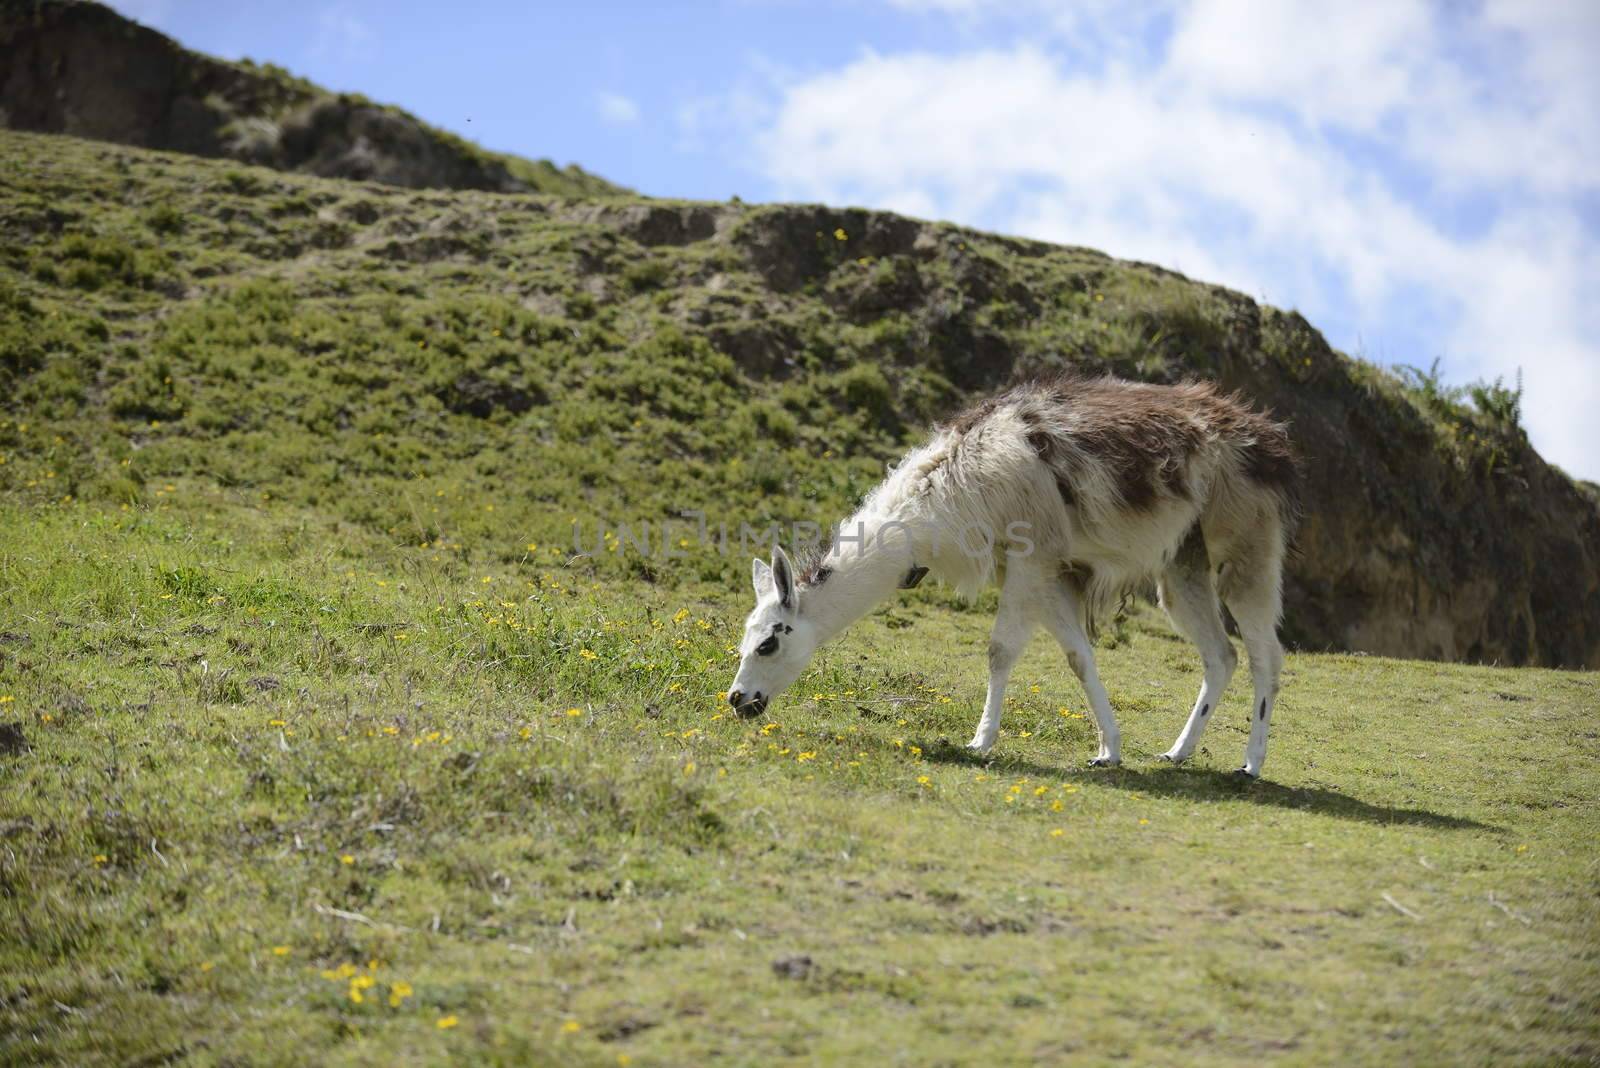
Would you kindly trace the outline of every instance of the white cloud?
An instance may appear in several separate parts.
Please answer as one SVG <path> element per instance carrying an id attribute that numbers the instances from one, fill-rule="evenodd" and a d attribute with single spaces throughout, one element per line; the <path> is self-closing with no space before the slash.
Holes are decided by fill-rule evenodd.
<path id="1" fill-rule="evenodd" d="M 366 22 L 339 3 L 320 10 L 316 16 L 315 30 L 310 47 L 310 54 L 319 57 L 333 57 L 346 60 L 365 60 L 371 57 L 374 34 Z"/>
<path id="2" fill-rule="evenodd" d="M 1600 243 L 1583 221 L 1577 196 L 1600 194 L 1600 67 L 1588 59 L 1600 20 L 1593 5 L 1487 3 L 1480 11 L 1438 8 L 1416 0 L 1342 5 L 1199 0 L 1171 7 L 1166 45 L 1107 43 L 1091 63 L 1043 31 L 1036 40 L 955 54 L 865 54 L 846 66 L 786 83 L 758 139 L 760 167 L 784 196 L 892 207 L 1151 260 L 1300 310 L 1334 329 L 1335 344 L 1373 343 L 1386 357 L 1425 365 L 1437 354 L 1456 380 L 1526 371 L 1525 419 L 1540 451 L 1576 474 L 1600 476 L 1600 381 L 1596 349 Z M 899 0 L 981 18 L 985 1 Z M 1395 337 L 1423 338 L 1430 351 L 1394 351 Z"/>
<path id="3" fill-rule="evenodd" d="M 611 92 L 602 92 L 597 95 L 596 105 L 600 117 L 608 123 L 620 125 L 636 122 L 640 116 L 640 111 L 635 102 L 626 96 Z"/>
<path id="4" fill-rule="evenodd" d="M 1223 97 L 1267 100 L 1290 105 L 1315 122 L 1331 119 L 1369 129 L 1415 90 L 1417 42 L 1428 38 L 1430 11 L 1420 0 L 1395 0 L 1380 4 L 1313 4 L 1286 2 L 1252 3 L 1247 0 L 1212 0 L 1193 5 L 1181 18 L 1170 47 L 1169 74 Z"/>

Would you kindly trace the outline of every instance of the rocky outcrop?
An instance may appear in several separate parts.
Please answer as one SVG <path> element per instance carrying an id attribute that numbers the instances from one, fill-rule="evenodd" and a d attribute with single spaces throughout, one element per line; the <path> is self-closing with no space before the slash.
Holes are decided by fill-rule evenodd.
<path id="1" fill-rule="evenodd" d="M 579 169 L 491 154 L 400 111 L 347 94 L 333 95 L 274 67 L 228 63 L 186 50 L 165 36 L 87 0 L 8 0 L 0 6 L 0 123 L 18 130 L 57 133 L 211 157 L 226 157 L 285 170 L 379 182 L 402 187 L 603 195 L 625 191 Z"/>

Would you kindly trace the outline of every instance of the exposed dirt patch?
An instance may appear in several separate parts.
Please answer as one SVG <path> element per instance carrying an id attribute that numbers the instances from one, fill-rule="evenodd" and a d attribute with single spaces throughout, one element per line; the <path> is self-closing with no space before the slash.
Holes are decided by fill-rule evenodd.
<path id="1" fill-rule="evenodd" d="M 16 755 L 27 751 L 30 747 L 20 722 L 0 723 L 0 755 Z"/>

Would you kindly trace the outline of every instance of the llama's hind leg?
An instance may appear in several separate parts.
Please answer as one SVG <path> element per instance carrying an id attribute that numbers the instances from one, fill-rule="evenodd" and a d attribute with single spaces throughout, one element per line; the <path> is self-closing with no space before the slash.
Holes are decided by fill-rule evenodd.
<path id="1" fill-rule="evenodd" d="M 1259 777 L 1265 761 L 1269 728 L 1284 660 L 1284 652 L 1276 634 L 1281 608 L 1279 568 L 1275 561 L 1271 569 L 1254 573 L 1248 580 L 1226 591 L 1226 601 L 1237 623 L 1247 651 L 1254 691 L 1250 712 L 1251 726 L 1245 761 L 1239 772 L 1253 778 Z"/>
<path id="2" fill-rule="evenodd" d="M 988 686 L 983 712 L 972 739 L 966 747 L 980 754 L 986 754 L 995 744 L 999 732 L 1005 692 L 1012 669 L 1022 654 L 1033 631 L 1032 615 L 1029 602 L 1035 579 L 1028 568 L 1015 566 L 1008 570 L 1001 592 L 1000 604 L 992 631 L 988 651 Z"/>
<path id="3" fill-rule="evenodd" d="M 1077 596 L 1065 582 L 1058 581 L 1048 602 L 1041 614 L 1045 625 L 1061 645 L 1074 672 L 1078 676 L 1096 720 L 1099 734 L 1099 747 L 1097 756 L 1089 761 L 1090 766 L 1115 766 L 1121 763 L 1120 732 L 1106 692 L 1098 676 L 1093 650 L 1084 625 L 1082 610 Z"/>
<path id="4" fill-rule="evenodd" d="M 1194 643 L 1200 651 L 1204 673 L 1203 682 L 1186 723 L 1174 744 L 1161 758 L 1180 764 L 1192 756 L 1209 721 L 1216 711 L 1237 665 L 1237 657 L 1224 628 L 1204 541 L 1197 526 L 1161 577 L 1158 588 L 1161 603 L 1178 631 Z"/>

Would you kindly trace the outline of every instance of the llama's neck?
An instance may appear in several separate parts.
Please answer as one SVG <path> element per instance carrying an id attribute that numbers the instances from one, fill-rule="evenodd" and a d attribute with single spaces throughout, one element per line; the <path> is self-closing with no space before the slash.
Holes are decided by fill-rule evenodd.
<path id="1" fill-rule="evenodd" d="M 837 538 L 821 564 L 828 572 L 824 580 L 801 591 L 802 612 L 811 618 L 818 631 L 819 642 L 830 641 L 881 602 L 892 596 L 915 562 L 910 530 L 876 510 L 864 509 L 844 522 Z"/>

